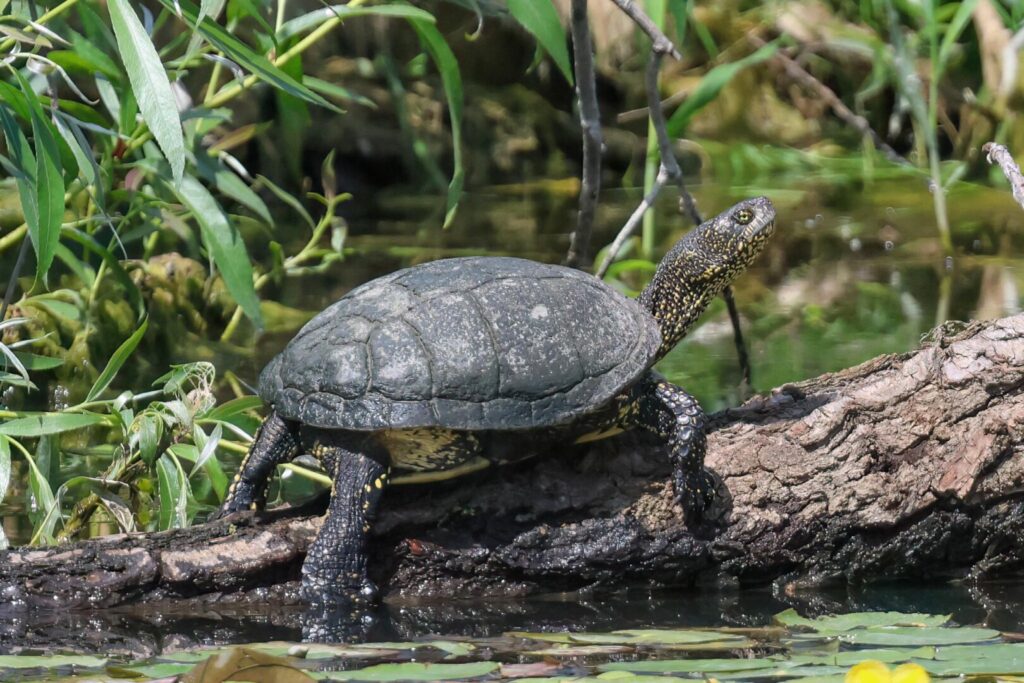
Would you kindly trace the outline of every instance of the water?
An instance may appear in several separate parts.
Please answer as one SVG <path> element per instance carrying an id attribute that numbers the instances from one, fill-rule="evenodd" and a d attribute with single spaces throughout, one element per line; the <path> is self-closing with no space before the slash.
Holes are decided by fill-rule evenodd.
<path id="1" fill-rule="evenodd" d="M 778 208 L 778 229 L 771 245 L 735 288 L 753 368 L 753 388 L 758 391 L 857 364 L 878 354 L 908 351 L 936 324 L 948 319 L 991 318 L 1018 312 L 1024 272 L 1024 215 L 1005 191 L 966 184 L 957 185 L 949 199 L 957 255 L 949 261 L 940 252 L 930 200 L 920 179 L 899 174 L 880 177 L 869 187 L 824 175 L 810 181 L 781 174 L 692 187 L 707 216 L 751 195 L 766 194 Z M 627 593 L 598 597 L 560 596 L 512 602 L 384 605 L 375 615 L 371 639 L 407 638 L 427 632 L 484 636 L 510 629 L 565 628 L 595 630 L 640 626 L 762 625 L 778 610 L 795 604 L 814 612 L 878 609 L 954 613 L 961 623 L 986 622 L 995 628 L 1020 630 L 1024 591 L 1016 584 L 978 589 L 951 586 L 873 589 L 781 597 L 771 591 Z M 358 284 L 395 269 L 442 257 L 469 254 L 505 254 L 556 262 L 562 258 L 576 216 L 573 184 L 556 182 L 476 191 L 465 195 L 454 227 L 443 233 L 439 228 L 443 198 L 378 195 L 347 206 L 349 256 L 323 274 L 291 280 L 263 295 L 295 309 L 314 313 Z M 75 632 L 86 619 L 99 619 L 107 630 L 159 647 L 168 634 L 198 643 L 298 638 L 302 612 L 272 607 L 265 612 L 188 614 L 111 611 L 95 616 L 51 615 L 52 623 L 11 622 L 10 627 L 21 632 Z M 712 306 L 696 329 L 658 368 L 698 397 L 708 411 L 736 404 L 744 397 L 727 315 L 721 302 Z M 287 342 L 291 332 L 261 335 L 251 356 L 226 349 L 217 349 L 218 373 L 230 370 L 252 385 L 261 366 Z M 640 192 L 615 190 L 603 193 L 594 244 L 608 244 L 635 204 Z M 31 527 L 24 514 L 24 465 L 15 458 L 15 485 L 0 510 L 4 531 L 15 544 L 27 542 Z M 659 204 L 656 260 L 686 229 L 667 196 Z M 65 465 L 61 475 L 69 477 L 86 467 L 85 459 Z M 626 276 L 622 285 L 633 290 L 643 285 L 642 278 Z M 188 358 L 188 348 L 176 350 L 180 360 Z"/>

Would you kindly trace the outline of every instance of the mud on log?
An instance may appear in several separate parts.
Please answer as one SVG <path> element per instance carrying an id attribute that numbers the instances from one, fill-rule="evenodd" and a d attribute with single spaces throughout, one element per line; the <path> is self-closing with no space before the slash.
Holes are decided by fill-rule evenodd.
<path id="1" fill-rule="evenodd" d="M 707 464 L 721 480 L 710 520 L 700 529 L 687 529 L 674 502 L 667 461 L 656 448 L 630 435 L 575 453 L 560 454 L 427 487 L 392 487 L 375 530 L 371 575 L 389 596 L 511 595 L 632 583 L 670 585 L 725 578 L 747 584 L 772 581 L 857 582 L 880 578 L 987 578 L 1024 572 L 1024 314 L 951 332 L 940 328 L 916 353 L 880 357 L 853 368 L 784 387 L 714 416 Z M 302 559 L 320 521 L 296 511 L 277 511 L 231 524 L 220 522 L 177 531 L 109 537 L 54 549 L 11 551 L 0 555 L 0 605 L 106 606 L 171 598 L 218 602 L 292 595 Z"/>

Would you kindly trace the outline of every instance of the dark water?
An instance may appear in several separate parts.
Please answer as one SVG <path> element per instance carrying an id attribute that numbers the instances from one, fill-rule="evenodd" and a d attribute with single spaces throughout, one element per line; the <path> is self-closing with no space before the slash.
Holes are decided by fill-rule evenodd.
<path id="1" fill-rule="evenodd" d="M 889 173 L 868 184 L 823 172 L 810 178 L 770 173 L 721 185 L 697 185 L 692 188 L 704 213 L 709 216 L 744 198 L 764 193 L 775 202 L 778 211 L 777 236 L 758 262 L 735 286 L 751 356 L 755 391 L 857 364 L 877 354 L 908 351 L 936 324 L 949 319 L 992 318 L 1018 312 L 1024 267 L 1024 215 L 1005 191 L 961 183 L 950 193 L 949 204 L 957 255 L 946 259 L 939 246 L 931 200 L 920 177 Z M 1024 630 L 1024 589 L 1009 584 L 976 589 L 954 586 L 876 588 L 781 598 L 770 590 L 734 592 L 627 593 L 597 598 L 575 596 L 490 603 L 384 606 L 374 616 L 367 637 L 376 640 L 438 634 L 488 635 L 511 629 L 564 628 L 594 630 L 642 626 L 762 625 L 776 612 L 794 604 L 812 613 L 876 609 L 953 613 L 960 623 L 984 622 L 1004 630 Z M 506 254 L 556 262 L 562 258 L 575 218 L 575 197 L 570 183 L 557 182 L 475 191 L 465 196 L 456 223 L 448 232 L 439 230 L 443 198 L 378 195 L 348 206 L 348 258 L 321 275 L 291 280 L 263 295 L 300 310 L 317 311 L 358 284 L 400 267 L 449 256 L 469 254 Z M 6 624 L 8 636 L 81 629 L 82 619 L 98 619 L 114 631 L 157 647 L 169 636 L 202 643 L 299 638 L 302 612 L 272 608 L 256 614 L 146 614 L 111 612 L 91 617 L 55 615 L 35 624 L 18 620 Z M 661 364 L 660 370 L 695 394 L 709 411 L 741 402 L 740 377 L 725 307 L 720 301 L 707 312 L 698 328 Z M 265 334 L 257 340 L 254 357 L 223 355 L 217 361 L 218 373 L 230 370 L 253 384 L 261 365 L 278 351 L 291 334 Z M 595 245 L 608 244 L 638 200 L 639 192 L 616 190 L 603 194 Z M 23 513 L 24 490 L 15 485 L 0 510 L 4 531 L 14 544 L 25 542 L 31 529 Z M 674 199 L 667 196 L 659 203 L 653 258 L 657 259 L 687 227 L 674 211 Z M 625 276 L 623 286 L 635 289 L 643 285 L 643 277 Z"/>

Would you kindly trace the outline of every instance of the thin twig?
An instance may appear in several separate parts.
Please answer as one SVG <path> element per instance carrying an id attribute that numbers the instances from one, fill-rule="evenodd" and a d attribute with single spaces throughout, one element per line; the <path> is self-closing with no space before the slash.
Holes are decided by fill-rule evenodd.
<path id="1" fill-rule="evenodd" d="M 669 178 L 664 165 L 661 165 L 657 176 L 650 190 L 630 216 L 610 246 L 595 276 L 602 280 L 615 257 L 621 250 L 625 242 L 640 224 L 643 217 L 647 210 L 651 208 L 662 188 Z"/>
<path id="2" fill-rule="evenodd" d="M 574 71 L 583 139 L 583 167 L 577 226 L 573 233 L 566 261 L 567 266 L 578 267 L 589 259 L 590 244 L 600 187 L 602 136 L 596 90 L 596 79 L 589 25 L 587 15 L 587 0 L 572 0 L 571 27 L 574 61 Z"/>
<path id="3" fill-rule="evenodd" d="M 678 60 L 682 60 L 682 55 L 671 41 L 633 0 L 612 0 L 618 7 L 634 21 L 640 29 L 644 31 L 652 41 L 654 51 L 669 55 Z"/>
<path id="4" fill-rule="evenodd" d="M 883 140 L 866 119 L 849 109 L 836 94 L 835 92 L 803 68 L 798 62 L 781 52 L 776 52 L 774 59 L 780 63 L 789 77 L 793 80 L 816 93 L 832 110 L 839 118 L 863 135 L 870 137 L 874 145 L 892 162 L 903 165 L 912 165 L 908 160 L 897 152 Z M 767 42 L 755 35 L 750 35 L 750 41 L 757 48 L 763 47 Z"/>
<path id="5" fill-rule="evenodd" d="M 627 221 L 609 248 L 597 273 L 597 278 L 603 278 L 611 264 L 617 257 L 627 239 L 636 229 L 645 213 L 654 203 L 663 186 L 670 181 L 677 185 L 681 212 L 689 217 L 695 227 L 703 223 L 703 218 L 693 197 L 686 188 L 683 174 L 676 158 L 668 131 L 658 84 L 662 59 L 666 53 L 679 60 L 682 56 L 675 46 L 643 11 L 630 0 L 613 0 L 652 40 L 652 55 L 645 74 L 645 84 L 650 120 L 657 139 L 660 158 L 659 172 L 649 192 Z M 752 372 L 748 354 L 740 325 L 739 313 L 734 299 L 731 286 L 727 286 L 722 292 L 729 314 L 743 382 L 750 387 Z"/>
<path id="6" fill-rule="evenodd" d="M 1019 167 L 1006 147 L 994 142 L 988 142 L 981 148 L 986 154 L 989 163 L 997 163 L 1010 184 L 1013 198 L 1024 209 L 1024 178 Z"/>

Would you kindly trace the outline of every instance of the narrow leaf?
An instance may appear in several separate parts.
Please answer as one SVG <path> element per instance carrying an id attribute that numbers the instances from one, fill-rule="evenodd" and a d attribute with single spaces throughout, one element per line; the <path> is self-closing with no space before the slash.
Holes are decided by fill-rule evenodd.
<path id="1" fill-rule="evenodd" d="M 449 107 L 449 114 L 451 122 L 453 153 L 453 175 L 449 185 L 443 228 L 448 228 L 454 218 L 463 189 L 464 175 L 462 156 L 461 126 L 463 102 L 463 88 L 457 60 L 441 34 L 433 24 L 422 20 L 415 19 L 410 22 L 439 70 Z"/>
<path id="2" fill-rule="evenodd" d="M 158 54 L 143 26 L 128 0 L 108 0 L 108 7 L 118 47 L 128 75 L 135 98 L 139 104 L 143 117 L 171 166 L 176 184 L 181 182 L 185 163 L 185 148 L 180 118 L 171 86 Z"/>
<path id="3" fill-rule="evenodd" d="M 220 271 L 228 290 L 247 316 L 258 326 L 262 326 L 259 303 L 254 287 L 251 261 L 244 243 L 236 228 L 232 225 L 215 199 L 206 188 L 193 177 L 186 175 L 178 188 L 172 189 L 193 214 L 200 226 L 204 241 L 216 266 Z"/>
<path id="4" fill-rule="evenodd" d="M 343 19 L 370 15 L 405 18 L 434 23 L 436 19 L 427 11 L 403 4 L 361 7 L 351 7 L 347 5 L 338 5 L 326 6 L 290 20 L 282 25 L 277 34 L 277 40 L 281 42 L 317 27 L 325 21 L 334 18 Z M 546 2 L 546 0 L 525 0 L 529 2 Z"/>
<path id="5" fill-rule="evenodd" d="M 337 111 L 334 105 L 285 73 L 268 59 L 254 50 L 206 16 L 199 22 L 199 10 L 195 5 L 187 0 L 160 0 L 161 4 L 170 11 L 184 19 L 189 26 L 198 30 L 212 46 L 266 82 L 297 97 L 326 108 Z M 123 3 L 128 0 L 118 0 Z"/>
<path id="6" fill-rule="evenodd" d="M 13 419 L 0 425 L 0 434 L 15 437 L 36 437 L 70 431 L 102 423 L 106 419 L 102 415 L 86 413 L 47 413 Z"/>
<path id="7" fill-rule="evenodd" d="M 124 342 L 118 347 L 111 357 L 106 366 L 95 381 L 86 398 L 86 402 L 90 402 L 96 399 L 109 385 L 125 362 L 135 349 L 145 334 L 148 327 L 148 319 L 145 319 L 135 332 Z"/>
<path id="8" fill-rule="evenodd" d="M 540 45 L 551 57 L 563 75 L 570 84 L 574 82 L 564 29 L 553 4 L 548 0 L 508 0 L 508 8 L 513 17 L 530 33 L 535 37 Z"/>
<path id="9" fill-rule="evenodd" d="M 737 61 L 717 66 L 710 70 L 701 80 L 683 103 L 672 115 L 667 122 L 667 130 L 672 137 L 680 136 L 693 116 L 714 100 L 725 85 L 738 73 L 744 69 L 770 59 L 778 49 L 778 45 L 773 42 L 763 46 L 753 53 Z"/>

